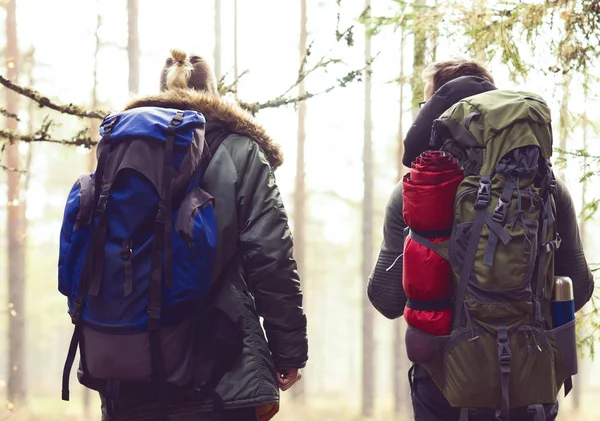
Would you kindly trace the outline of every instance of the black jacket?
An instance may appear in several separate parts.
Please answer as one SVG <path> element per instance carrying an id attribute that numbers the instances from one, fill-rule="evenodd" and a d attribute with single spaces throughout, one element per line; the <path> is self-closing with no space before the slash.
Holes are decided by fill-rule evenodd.
<path id="1" fill-rule="evenodd" d="M 233 320 L 242 320 L 244 348 L 235 366 L 221 381 L 216 390 L 228 409 L 275 404 L 279 402 L 279 389 L 275 374 L 277 369 L 304 368 L 308 357 L 306 319 L 302 306 L 302 295 L 296 263 L 293 256 L 293 243 L 286 213 L 273 171 L 283 162 L 279 148 L 249 114 L 219 98 L 192 91 L 167 91 L 155 96 L 135 100 L 128 108 L 151 106 L 197 110 L 207 118 L 207 132 L 211 125 L 217 124 L 232 132 L 223 142 L 214 155 L 203 178 L 203 188 L 214 197 L 219 235 L 215 272 L 220 274 L 219 282 L 224 282 L 214 303 Z M 208 404 L 189 403 L 180 405 L 168 412 L 188 414 L 209 408 Z M 140 419 L 142 413 L 151 414 L 156 411 L 154 407 L 130 408 L 129 413 Z M 258 316 L 263 318 L 264 335 Z"/>
<path id="2" fill-rule="evenodd" d="M 368 296 L 374 307 L 387 318 L 394 319 L 402 316 L 406 302 L 406 297 L 402 285 L 402 256 L 404 245 L 403 231 L 406 226 L 402 215 L 402 182 L 394 188 L 386 207 L 383 231 L 383 240 L 378 258 L 368 283 Z M 594 286 L 594 280 L 584 255 L 576 214 L 571 197 L 564 183 L 559 179 L 556 197 L 557 231 L 562 239 L 561 247 L 555 252 L 555 276 L 569 276 L 573 282 L 576 312 L 591 298 Z M 429 140 L 433 120 L 437 118 L 447 109 L 459 100 L 496 88 L 490 83 L 480 78 L 465 75 L 442 86 L 424 106 L 411 127 L 404 141 L 405 151 L 403 158 L 404 165 L 409 166 L 414 159 L 423 152 L 429 149 Z"/>

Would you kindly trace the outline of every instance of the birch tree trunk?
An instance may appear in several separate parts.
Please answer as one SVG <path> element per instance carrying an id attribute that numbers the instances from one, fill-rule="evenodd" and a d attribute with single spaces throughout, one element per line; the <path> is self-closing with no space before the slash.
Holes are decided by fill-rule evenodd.
<path id="1" fill-rule="evenodd" d="M 371 102 L 372 85 L 371 76 L 371 65 L 365 69 L 364 86 L 364 98 L 365 102 L 364 113 L 363 175 L 364 187 L 362 225 L 362 279 L 367 280 L 370 275 L 373 265 L 373 156 Z M 374 352 L 375 348 L 373 330 L 374 326 L 373 315 L 373 309 L 366 295 L 363 292 L 362 357 L 362 417 L 371 418 L 374 412 L 375 388 Z M 371 48 L 371 38 L 369 33 L 365 30 L 365 49 L 364 54 L 365 62 L 369 63 L 372 57 Z M 365 9 L 370 13 L 371 0 L 365 0 Z"/>
<path id="2" fill-rule="evenodd" d="M 25 344 L 26 334 L 25 291 L 26 274 L 25 259 L 26 239 L 25 198 L 22 191 L 21 176 L 20 172 L 10 170 L 7 175 L 7 227 L 8 241 L 7 245 L 8 289 L 8 308 L 10 316 L 8 326 L 8 373 L 7 396 L 9 402 L 14 408 L 18 408 L 25 403 L 26 395 L 26 348 Z M 6 75 L 9 80 L 17 82 L 19 73 L 19 54 L 17 34 L 16 0 L 6 0 L 5 4 L 6 10 Z M 22 170 L 22 164 L 18 144 L 5 146 L 7 167 Z M 6 108 L 9 113 L 18 114 L 19 108 L 19 97 L 14 91 L 6 89 Z M 6 118 L 6 127 L 10 130 L 16 130 L 18 125 L 16 120 L 12 118 Z"/>

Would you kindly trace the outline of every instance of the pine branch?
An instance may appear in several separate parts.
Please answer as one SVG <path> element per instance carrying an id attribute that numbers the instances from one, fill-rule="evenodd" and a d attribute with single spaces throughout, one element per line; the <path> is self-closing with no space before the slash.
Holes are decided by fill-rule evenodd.
<path id="1" fill-rule="evenodd" d="M 314 93 L 308 92 L 302 95 L 289 97 L 282 95 L 274 99 L 263 102 L 250 103 L 241 101 L 238 102 L 240 106 L 254 115 L 260 110 L 272 108 L 277 108 L 305 101 L 314 97 L 323 95 L 329 93 L 337 88 L 346 87 L 348 84 L 361 81 L 363 72 L 368 68 L 379 55 L 379 52 L 363 67 L 349 72 L 342 77 L 337 79 L 335 83 L 323 90 Z M 285 92 L 288 92 L 292 89 L 289 89 Z"/>
<path id="2" fill-rule="evenodd" d="M 225 83 L 225 80 L 228 74 L 227 72 L 221 79 L 218 84 L 217 89 L 221 95 L 225 95 L 229 93 L 235 94 L 237 93 L 236 86 L 238 86 L 240 79 L 244 76 L 249 73 L 249 70 L 244 70 L 232 83 L 228 84 Z"/>
<path id="3" fill-rule="evenodd" d="M 27 171 L 21 170 L 20 170 L 17 168 L 8 167 L 0 163 L 0 170 L 10 172 L 14 172 L 22 174 L 25 174 L 26 172 Z"/>
<path id="4" fill-rule="evenodd" d="M 91 118 L 103 120 L 108 113 L 99 110 L 97 111 L 86 111 L 85 108 L 73 104 L 63 105 L 54 103 L 48 98 L 42 95 L 38 92 L 30 88 L 20 86 L 14 83 L 0 75 L 0 84 L 11 90 L 36 102 L 40 105 L 41 108 L 46 107 L 62 113 L 84 118 Z"/>
<path id="5" fill-rule="evenodd" d="M 88 134 L 88 129 L 79 130 L 76 135 L 69 139 L 59 139 L 53 138 L 50 132 L 52 124 L 46 124 L 34 134 L 21 134 L 12 130 L 4 129 L 0 129 L 0 137 L 10 144 L 21 142 L 33 143 L 38 142 L 44 142 L 69 146 L 82 146 L 89 148 L 97 144 L 97 141 L 92 139 Z"/>

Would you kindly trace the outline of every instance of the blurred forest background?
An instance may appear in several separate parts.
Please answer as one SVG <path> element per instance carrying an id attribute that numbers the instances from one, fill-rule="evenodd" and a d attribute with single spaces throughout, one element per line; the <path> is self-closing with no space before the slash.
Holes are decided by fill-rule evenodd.
<path id="1" fill-rule="evenodd" d="M 1 94 L 0 251 L 0 420 L 99 420 L 99 398 L 75 384 L 71 402 L 60 401 L 61 373 L 72 329 L 64 297 L 57 292 L 57 245 L 64 204 L 71 185 L 81 173 L 95 169 L 95 159 L 90 149 L 105 111 L 120 109 L 130 98 L 158 91 L 160 68 L 173 46 L 203 54 L 214 66 L 223 94 L 251 110 L 283 148 L 287 160 L 276 175 L 292 220 L 309 324 L 310 360 L 302 383 L 284 395 L 279 420 L 412 420 L 405 355 L 403 347 L 403 321 L 389 321 L 374 312 L 366 300 L 366 282 L 378 251 L 385 205 L 392 188 L 406 169 L 401 166 L 402 140 L 422 100 L 421 70 L 430 62 L 459 56 L 479 59 L 490 68 L 499 87 L 539 92 L 552 105 L 559 174 L 569 184 L 580 218 L 589 263 L 600 263 L 600 240 L 593 235 L 600 226 L 597 216 L 600 155 L 599 50 L 600 2 L 596 0 L 201 0 L 3 0 L 0 15 Z M 562 402 L 561 420 L 600 420 L 600 363 L 591 357 L 599 330 L 593 302 L 581 316 L 582 361 L 574 392 Z"/>

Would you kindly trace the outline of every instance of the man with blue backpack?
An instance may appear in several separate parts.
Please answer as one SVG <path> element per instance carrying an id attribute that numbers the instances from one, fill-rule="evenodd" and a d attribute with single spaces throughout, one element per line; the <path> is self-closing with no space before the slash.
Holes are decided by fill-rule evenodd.
<path id="1" fill-rule="evenodd" d="M 283 161 L 279 148 L 249 114 L 219 98 L 213 73 L 203 58 L 174 49 L 161 74 L 161 94 L 135 100 L 121 113 L 108 115 L 101 125 L 97 172 L 80 177 L 69 194 L 60 238 L 59 289 L 68 299 L 69 314 L 75 327 L 63 375 L 63 400 L 69 400 L 69 376 L 78 348 L 80 354 L 79 383 L 100 393 L 104 420 L 269 420 L 279 409 L 279 389 L 286 390 L 302 377 L 299 371 L 307 362 L 306 320 L 288 220 L 273 172 Z M 264 336 L 259 317 L 263 318 Z"/>

